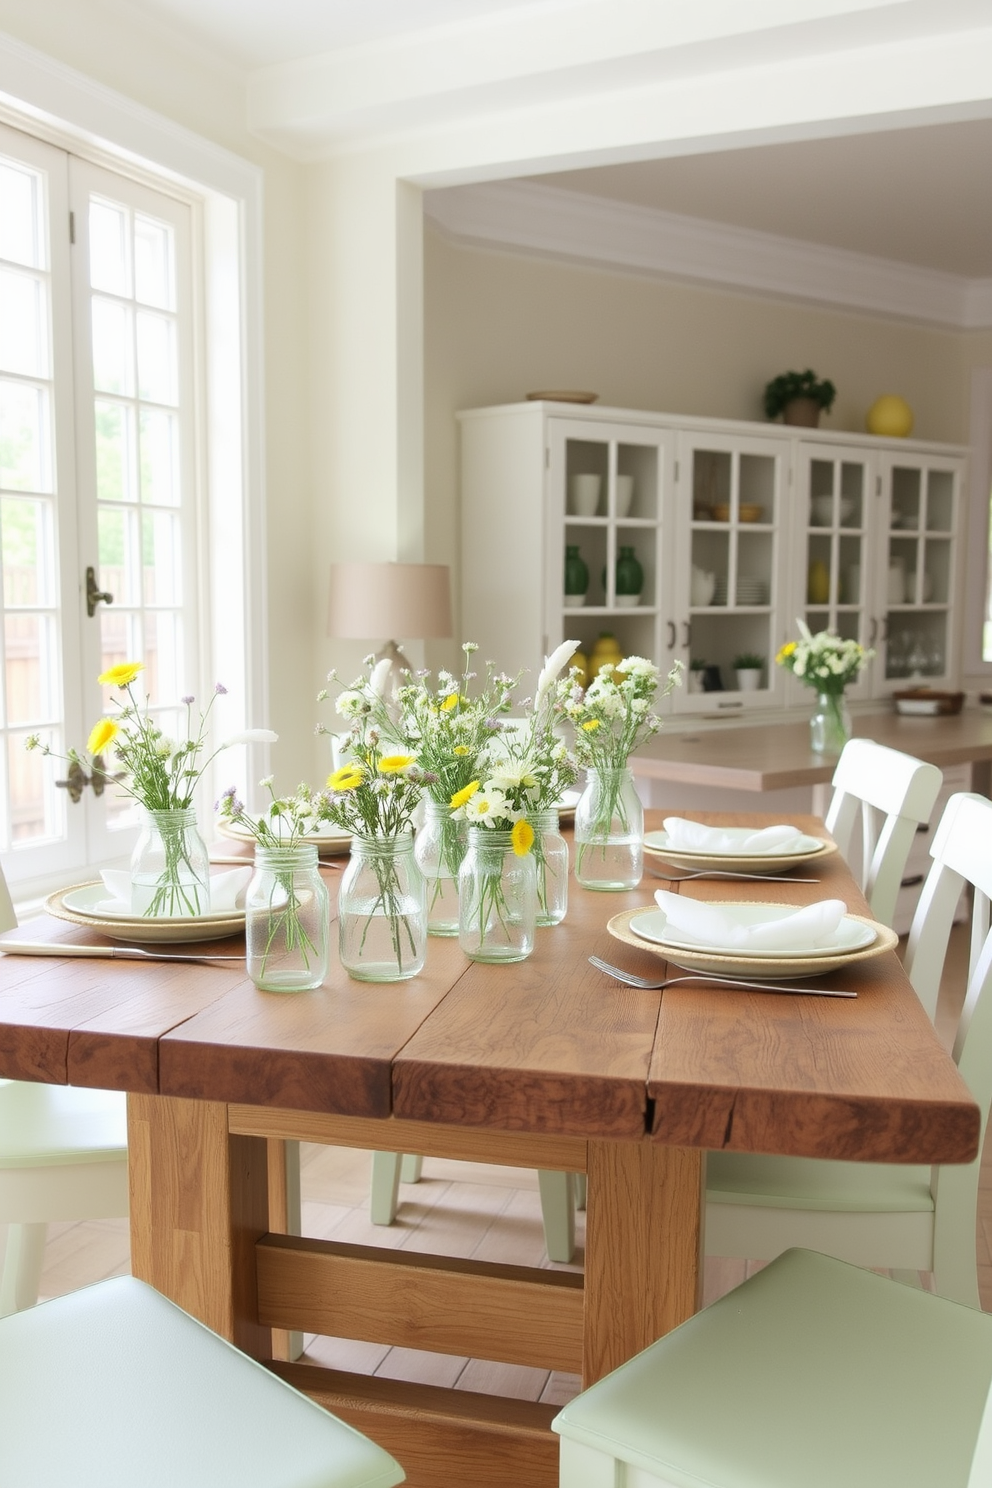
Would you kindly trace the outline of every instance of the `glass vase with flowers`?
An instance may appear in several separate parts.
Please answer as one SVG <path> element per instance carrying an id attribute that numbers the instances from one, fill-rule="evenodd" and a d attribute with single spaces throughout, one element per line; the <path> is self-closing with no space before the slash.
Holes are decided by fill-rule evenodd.
<path id="1" fill-rule="evenodd" d="M 816 707 L 810 721 L 811 748 L 814 753 L 839 755 L 851 735 L 851 721 L 845 698 L 845 688 L 863 669 L 875 653 L 852 639 L 845 639 L 830 631 L 812 633 L 802 620 L 796 620 L 801 639 L 783 644 L 776 656 L 776 662 L 817 692 Z"/>
<path id="2" fill-rule="evenodd" d="M 374 982 L 406 980 L 420 973 L 426 954 L 426 886 L 413 852 L 413 815 L 423 791 L 423 772 L 412 752 L 396 752 L 390 738 L 383 735 L 384 692 L 391 663 L 388 658 L 364 674 L 338 697 L 338 710 L 351 724 L 345 745 L 346 762 L 331 774 L 324 790 L 314 799 L 316 821 L 329 822 L 352 834 L 351 856 L 341 882 L 338 901 L 339 953 L 342 964 L 353 979 Z"/>
<path id="3" fill-rule="evenodd" d="M 208 854 L 197 826 L 194 802 L 196 789 L 207 768 L 220 752 L 238 744 L 276 741 L 278 736 L 268 729 L 247 730 L 222 742 L 204 758 L 211 715 L 216 699 L 228 690 L 218 682 L 205 708 L 194 719 L 192 695 L 180 699 L 185 711 L 185 738 L 173 739 L 160 727 L 161 710 L 153 714 L 147 694 L 140 702 L 133 689 L 144 664 L 128 662 L 113 666 L 99 676 L 98 683 L 124 695 L 111 699 L 116 712 L 100 720 L 89 733 L 86 750 L 91 768 L 99 770 L 142 808 L 142 828 L 131 859 L 131 913 L 145 917 L 198 917 L 210 911 Z M 108 751 L 119 768 L 110 776 L 101 761 Z M 52 752 L 34 736 L 29 737 L 27 747 Z M 66 758 L 80 764 L 84 762 L 80 751 L 70 750 Z"/>
<path id="4" fill-rule="evenodd" d="M 646 658 L 632 656 L 622 659 L 618 666 L 603 664 L 585 693 L 576 685 L 562 701 L 562 710 L 574 728 L 576 760 L 587 770 L 587 783 L 575 815 L 576 878 L 584 887 L 596 890 L 617 891 L 637 887 L 643 872 L 643 811 L 627 760 L 637 745 L 660 729 L 661 721 L 651 708 L 659 692 L 660 670 Z M 661 696 L 680 683 L 682 665 L 677 662 L 668 675 Z"/>

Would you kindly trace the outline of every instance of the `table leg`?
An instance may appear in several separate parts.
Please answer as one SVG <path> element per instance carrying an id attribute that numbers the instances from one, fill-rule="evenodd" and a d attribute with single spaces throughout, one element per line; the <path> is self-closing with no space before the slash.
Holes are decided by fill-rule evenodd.
<path id="1" fill-rule="evenodd" d="M 268 1229 L 267 1149 L 264 1138 L 228 1135 L 227 1104 L 157 1096 L 128 1095 L 128 1125 L 132 1272 L 243 1350 L 259 1359 L 271 1357 L 271 1331 L 258 1324 L 255 1276 L 255 1243 Z"/>
<path id="2" fill-rule="evenodd" d="M 585 1260 L 585 1294 L 583 1387 L 588 1387 L 697 1311 L 701 1289 L 701 1272 L 704 1154 L 696 1149 L 669 1147 L 654 1142 L 628 1143 L 590 1141 L 588 1149 L 588 1197 Z"/>

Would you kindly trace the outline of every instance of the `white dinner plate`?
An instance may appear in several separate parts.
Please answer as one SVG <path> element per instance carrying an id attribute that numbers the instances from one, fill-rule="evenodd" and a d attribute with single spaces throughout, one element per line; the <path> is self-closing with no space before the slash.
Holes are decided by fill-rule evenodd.
<path id="1" fill-rule="evenodd" d="M 686 870 L 720 870 L 754 873 L 777 873 L 813 860 L 831 855 L 837 851 L 836 843 L 812 836 L 803 836 L 801 848 L 791 853 L 754 854 L 732 853 L 702 853 L 669 848 L 667 831 L 649 831 L 643 840 L 646 853 L 671 865 Z M 754 834 L 754 829 L 729 827 L 722 830 L 742 841 Z"/>
<path id="2" fill-rule="evenodd" d="M 708 953 L 715 951 L 740 958 L 756 958 L 767 959 L 770 953 L 780 958 L 805 958 L 829 956 L 861 949 L 873 943 L 877 935 L 871 925 L 850 916 L 843 917 L 826 944 L 801 944 L 786 951 L 771 951 L 767 948 L 730 948 L 716 947 L 691 935 L 683 929 L 669 925 L 664 911 L 659 908 L 646 910 L 634 916 L 630 923 L 630 930 L 641 938 L 672 949 Z M 797 906 L 745 903 L 720 903 L 716 908 L 731 921 L 742 927 L 786 919 L 797 911 Z"/>
<path id="3" fill-rule="evenodd" d="M 53 916 L 98 930 L 112 939 L 137 943 L 196 942 L 225 938 L 243 932 L 245 925 L 245 910 L 241 908 L 199 916 L 179 917 L 153 917 L 137 916 L 110 908 L 107 901 L 107 889 L 101 880 L 59 890 L 47 899 L 46 908 Z"/>
<path id="4" fill-rule="evenodd" d="M 899 940 L 894 932 L 878 922 L 852 915 L 845 918 L 870 928 L 873 935 L 871 943 L 858 949 L 839 949 L 825 954 L 820 952 L 807 956 L 787 956 L 767 953 L 763 956 L 748 956 L 737 952 L 668 947 L 633 933 L 630 927 L 631 920 L 651 912 L 642 908 L 626 911 L 612 918 L 606 927 L 613 937 L 645 953 L 649 953 L 675 966 L 718 976 L 762 978 L 790 980 L 823 975 L 831 971 L 845 968 L 895 949 Z"/>
<path id="5" fill-rule="evenodd" d="M 298 842 L 317 846 L 319 856 L 331 856 L 348 853 L 351 847 L 352 835 L 328 824 L 320 830 L 297 838 Z M 217 831 L 222 835 L 234 840 L 255 844 L 256 840 L 248 828 L 236 822 L 223 818 L 217 818 Z"/>
<path id="6" fill-rule="evenodd" d="M 577 790 L 566 790 L 563 794 L 555 809 L 558 810 L 560 822 L 566 822 L 574 819 L 575 809 L 582 793 Z"/>

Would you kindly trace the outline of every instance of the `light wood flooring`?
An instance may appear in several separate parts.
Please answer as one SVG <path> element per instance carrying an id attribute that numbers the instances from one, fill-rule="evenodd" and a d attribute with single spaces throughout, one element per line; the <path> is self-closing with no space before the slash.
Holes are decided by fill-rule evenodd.
<path id="1" fill-rule="evenodd" d="M 371 1154 L 351 1150 L 308 1146 L 303 1147 L 303 1229 L 313 1237 L 522 1265 L 546 1266 L 536 1174 L 527 1170 L 427 1159 L 421 1183 L 401 1186 L 401 1206 L 394 1227 L 376 1227 L 367 1218 Z M 564 1404 L 579 1388 L 576 1376 L 483 1361 L 307 1335 L 305 1360 L 341 1369 L 557 1404 Z M 42 1295 L 49 1298 L 106 1277 L 126 1273 L 129 1267 L 127 1223 L 123 1220 L 51 1225 L 42 1280 Z M 992 1312 L 992 1142 L 985 1143 L 977 1243 L 981 1293 L 984 1309 Z M 962 930 L 956 931 L 942 990 L 938 1028 L 949 1042 L 963 993 L 968 943 Z M 710 1259 L 705 1267 L 704 1300 L 708 1303 L 741 1281 L 761 1264 Z M 555 1269 L 581 1269 L 585 1216 L 578 1215 L 576 1263 Z M 4 1227 L 0 1226 L 0 1245 L 5 1241 Z"/>

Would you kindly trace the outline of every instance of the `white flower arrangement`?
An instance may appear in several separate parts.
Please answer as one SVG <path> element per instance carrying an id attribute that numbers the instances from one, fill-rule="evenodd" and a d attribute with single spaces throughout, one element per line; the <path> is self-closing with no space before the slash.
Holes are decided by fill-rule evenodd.
<path id="1" fill-rule="evenodd" d="M 805 684 L 821 692 L 838 694 L 843 692 L 847 684 L 857 676 L 875 653 L 852 639 L 845 639 L 830 631 L 823 631 L 813 634 L 802 620 L 796 620 L 801 638 L 797 641 L 790 641 L 781 647 L 776 656 L 776 663 L 790 671 Z"/>

